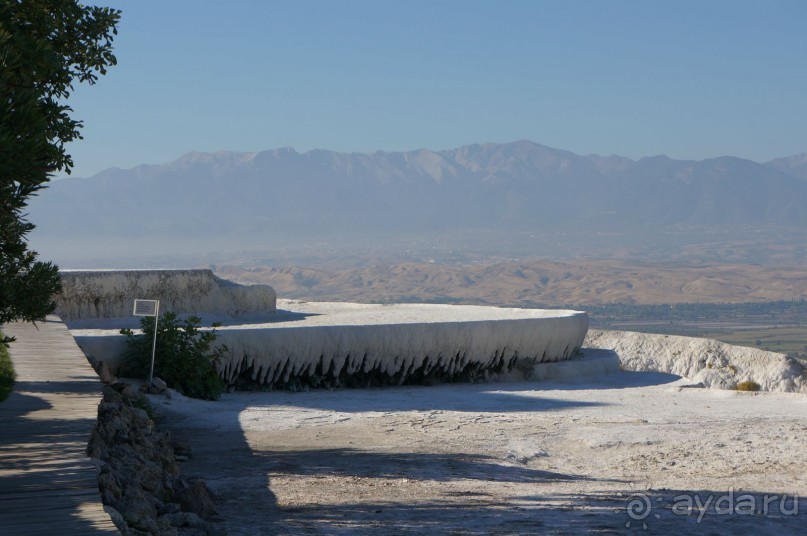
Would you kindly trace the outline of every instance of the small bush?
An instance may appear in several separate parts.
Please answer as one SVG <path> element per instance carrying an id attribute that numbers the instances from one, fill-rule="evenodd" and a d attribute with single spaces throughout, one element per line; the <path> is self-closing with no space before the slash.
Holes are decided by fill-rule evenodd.
<path id="1" fill-rule="evenodd" d="M 757 383 L 750 380 L 749 380 L 738 383 L 735 388 L 738 391 L 756 392 L 761 390 L 761 386 Z"/>
<path id="2" fill-rule="evenodd" d="M 188 317 L 184 320 L 179 320 L 175 313 L 169 312 L 160 316 L 157 328 L 157 341 L 154 368 L 154 375 L 163 379 L 172 387 L 186 396 L 210 400 L 218 399 L 225 387 L 215 367 L 228 349 L 224 345 L 212 347 L 217 337 L 215 330 L 200 330 L 201 319 L 195 316 Z M 124 329 L 120 332 L 128 338 L 127 356 L 136 374 L 143 378 L 147 378 L 150 366 L 154 331 L 154 323 L 152 317 L 144 317 L 140 320 L 144 335 L 135 335 L 130 329 Z M 213 328 L 217 327 L 221 324 L 213 324 Z"/>
<path id="3" fill-rule="evenodd" d="M 539 361 L 536 357 L 529 358 L 519 359 L 513 364 L 513 369 L 519 372 L 523 378 L 528 379 L 532 377 L 535 368 Z"/>
<path id="4" fill-rule="evenodd" d="M 15 374 L 9 353 L 5 344 L 0 341 L 0 403 L 8 397 L 12 390 L 15 379 Z M 3 340 L 3 335 L 0 331 L 0 340 Z"/>
<path id="5" fill-rule="evenodd" d="M 136 408 L 143 409 L 151 420 L 154 421 L 156 420 L 156 411 L 147 397 L 139 393 L 131 399 L 131 405 Z"/>

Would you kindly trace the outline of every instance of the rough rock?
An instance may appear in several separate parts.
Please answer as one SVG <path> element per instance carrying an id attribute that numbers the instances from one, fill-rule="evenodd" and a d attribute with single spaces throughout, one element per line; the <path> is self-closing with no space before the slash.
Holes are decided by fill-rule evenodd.
<path id="1" fill-rule="evenodd" d="M 763 391 L 796 392 L 807 393 L 807 372 L 801 363 L 783 354 L 747 347 L 726 344 L 712 339 L 621 331 L 589 330 L 584 346 L 614 350 L 618 354 L 623 370 L 663 372 L 685 377 L 706 387 L 725 389 L 735 389 L 740 382 L 752 381 L 758 384 Z"/>
<path id="2" fill-rule="evenodd" d="M 141 393 L 158 395 L 156 394 L 162 394 L 166 392 L 168 388 L 167 383 L 159 377 L 153 376 L 151 384 L 145 383 L 141 384 L 139 390 Z"/>
<path id="3" fill-rule="evenodd" d="M 164 392 L 167 388 L 167 383 L 159 377 L 154 376 L 152 379 L 152 387 L 156 389 L 158 395 Z"/>
<path id="4" fill-rule="evenodd" d="M 110 516 L 123 535 L 153 534 L 166 535 L 178 534 L 176 527 L 193 527 L 193 532 L 202 534 L 222 533 L 202 518 L 216 513 L 213 496 L 202 480 L 187 481 L 180 478 L 180 473 L 169 434 L 156 429 L 151 407 L 147 398 L 119 382 L 103 388 L 104 398 L 99 405 L 98 419 L 87 448 L 88 456 L 97 459 L 99 491 Z"/>
<path id="5" fill-rule="evenodd" d="M 111 372 L 107 363 L 103 361 L 98 361 L 95 369 L 98 375 L 101 382 L 107 384 L 112 384 L 117 381 L 117 377 Z"/>
<path id="6" fill-rule="evenodd" d="M 175 457 L 183 457 L 189 459 L 193 457 L 193 453 L 191 447 L 185 444 L 172 440 L 171 445 L 174 451 Z"/>
<path id="7" fill-rule="evenodd" d="M 190 482 L 180 480 L 175 488 L 175 496 L 183 511 L 195 513 L 203 518 L 206 518 L 217 513 L 214 502 L 215 496 L 205 484 L 202 480 L 194 480 Z"/>
<path id="8" fill-rule="evenodd" d="M 152 533 L 157 532 L 156 511 L 153 498 L 147 496 L 143 490 L 135 486 L 128 486 L 124 496 L 117 504 L 116 509 L 121 512 L 127 524 L 134 528 Z"/>
<path id="9" fill-rule="evenodd" d="M 126 523 L 122 515 L 116 509 L 112 507 L 107 504 L 103 506 L 105 512 L 110 516 L 110 518 L 113 522 L 118 528 L 125 527 Z"/>
<path id="10" fill-rule="evenodd" d="M 162 522 L 174 527 L 189 527 L 198 528 L 206 526 L 206 522 L 195 513 L 183 512 L 174 512 L 176 513 L 166 514 L 158 518 L 158 522 Z"/>

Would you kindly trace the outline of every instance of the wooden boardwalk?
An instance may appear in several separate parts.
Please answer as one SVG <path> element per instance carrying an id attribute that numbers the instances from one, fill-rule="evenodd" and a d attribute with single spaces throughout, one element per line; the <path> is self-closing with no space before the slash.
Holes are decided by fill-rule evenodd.
<path id="1" fill-rule="evenodd" d="M 12 394 L 0 406 L 0 535 L 120 534 L 101 505 L 95 468 L 86 454 L 86 447 L 97 416 L 97 406 L 101 399 L 101 385 L 96 374 L 64 325 L 56 316 L 35 327 L 29 324 L 8 324 L 2 327 L 5 333 L 18 339 L 9 349 L 17 377 Z"/>

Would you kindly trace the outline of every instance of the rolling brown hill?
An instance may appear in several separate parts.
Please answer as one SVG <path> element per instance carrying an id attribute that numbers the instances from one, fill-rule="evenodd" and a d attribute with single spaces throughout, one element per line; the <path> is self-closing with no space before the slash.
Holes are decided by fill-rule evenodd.
<path id="1" fill-rule="evenodd" d="M 362 268 L 342 269 L 324 269 L 296 266 L 283 267 L 215 265 L 210 266 L 218 276 L 242 283 L 260 283 L 272 285 L 280 298 L 369 302 L 431 302 L 530 306 L 575 304 L 594 305 L 613 303 L 659 304 L 664 303 L 733 303 L 807 299 L 807 269 L 802 267 L 776 267 L 741 264 L 661 265 L 634 264 L 607 260 L 562 262 L 534 261 L 457 265 L 423 263 L 381 264 Z"/>

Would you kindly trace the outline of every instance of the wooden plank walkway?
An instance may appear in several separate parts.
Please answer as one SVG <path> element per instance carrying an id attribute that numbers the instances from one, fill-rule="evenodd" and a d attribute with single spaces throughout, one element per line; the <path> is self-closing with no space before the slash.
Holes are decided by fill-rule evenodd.
<path id="1" fill-rule="evenodd" d="M 56 317 L 51 317 L 36 327 L 29 324 L 14 323 L 1 326 L 6 334 L 18 338 L 9 348 L 17 378 L 12 394 L 0 406 L 0 535 L 120 534 L 101 505 L 95 468 L 86 454 L 86 447 L 97 417 L 97 407 L 102 397 L 100 381 L 64 324 Z"/>

